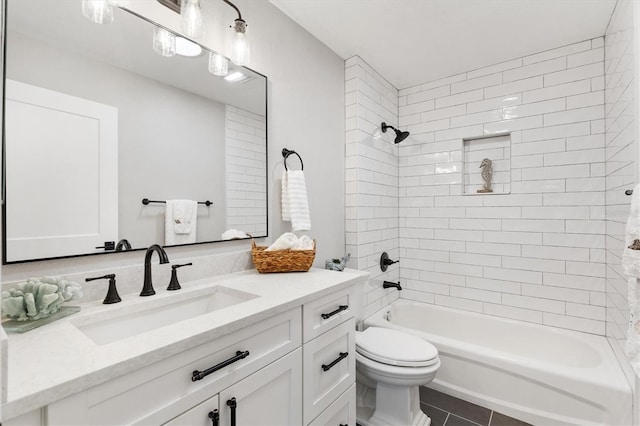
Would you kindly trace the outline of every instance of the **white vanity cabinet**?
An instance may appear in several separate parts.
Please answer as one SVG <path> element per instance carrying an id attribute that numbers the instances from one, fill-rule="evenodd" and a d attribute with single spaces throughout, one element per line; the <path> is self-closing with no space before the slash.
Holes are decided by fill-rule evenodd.
<path id="1" fill-rule="evenodd" d="M 355 320 L 354 315 L 355 291 L 352 287 L 318 299 L 303 306 L 303 363 L 304 367 L 303 380 L 304 387 L 303 408 L 305 425 L 318 425 L 323 424 L 334 426 L 344 425 L 355 426 L 355 416 L 350 414 L 349 409 L 333 412 L 335 408 L 331 408 L 337 400 L 346 401 L 347 405 L 355 407 Z"/>
<path id="2" fill-rule="evenodd" d="M 117 377 L 22 415 L 3 421 L 3 426 L 141 425 L 192 426 L 305 426 L 355 426 L 355 327 L 354 322 L 355 284 L 319 297 L 307 297 L 304 304 L 259 320 L 247 321 L 244 327 L 180 351 L 170 347 L 158 349 L 172 354 L 148 364 L 136 358 L 139 368 L 124 374 L 109 373 Z"/>
<path id="3" fill-rule="evenodd" d="M 291 370 L 290 377 L 301 376 L 301 368 L 301 354 L 296 349 L 301 347 L 301 326 L 300 307 L 288 311 L 173 356 L 51 404 L 46 407 L 46 426 L 94 425 L 162 425 L 226 389 L 240 384 L 244 379 L 248 380 L 259 372 L 271 371 L 279 365 L 273 361 L 288 359 L 291 366 L 298 364 L 297 371 Z M 209 369 L 217 370 L 198 380 L 192 381 L 193 371 L 205 372 Z M 220 413 L 226 408 L 225 400 L 219 399 Z M 244 352 L 250 353 L 244 358 L 240 358 Z"/>

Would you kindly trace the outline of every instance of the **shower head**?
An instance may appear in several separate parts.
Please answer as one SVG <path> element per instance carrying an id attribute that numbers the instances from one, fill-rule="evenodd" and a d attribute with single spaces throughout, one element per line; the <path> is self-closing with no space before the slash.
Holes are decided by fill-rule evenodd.
<path id="1" fill-rule="evenodd" d="M 386 133 L 387 129 L 389 128 L 393 129 L 396 134 L 395 138 L 394 143 L 397 144 L 405 140 L 410 134 L 408 131 L 401 131 L 390 125 L 388 125 L 384 122 L 381 123 L 381 128 L 383 133 Z"/>

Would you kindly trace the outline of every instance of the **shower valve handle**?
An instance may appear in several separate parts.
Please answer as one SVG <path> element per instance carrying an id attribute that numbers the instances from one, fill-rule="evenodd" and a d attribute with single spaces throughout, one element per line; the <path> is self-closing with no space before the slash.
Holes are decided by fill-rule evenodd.
<path id="1" fill-rule="evenodd" d="M 380 268 L 382 272 L 386 272 L 386 271 L 390 265 L 394 264 L 399 262 L 399 260 L 391 260 L 387 252 L 383 252 L 380 259 Z"/>

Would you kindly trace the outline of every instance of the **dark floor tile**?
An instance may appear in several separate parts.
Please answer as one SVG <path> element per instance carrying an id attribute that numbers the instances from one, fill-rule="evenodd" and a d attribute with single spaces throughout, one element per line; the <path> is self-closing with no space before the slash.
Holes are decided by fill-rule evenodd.
<path id="1" fill-rule="evenodd" d="M 493 426 L 531 426 L 530 424 L 510 417 L 494 411 L 492 416 L 490 425 Z"/>
<path id="2" fill-rule="evenodd" d="M 427 416 L 431 418 L 431 426 L 444 426 L 446 420 L 449 413 L 432 406 L 425 404 L 421 404 L 421 409 Z"/>
<path id="3" fill-rule="evenodd" d="M 477 424 L 466 419 L 456 416 L 457 415 L 450 414 L 447 419 L 445 426 L 478 426 Z"/>
<path id="4" fill-rule="evenodd" d="M 426 387 L 420 387 L 420 400 L 422 402 L 453 414 L 484 426 L 488 425 L 491 414 L 491 410 L 477 405 Z"/>

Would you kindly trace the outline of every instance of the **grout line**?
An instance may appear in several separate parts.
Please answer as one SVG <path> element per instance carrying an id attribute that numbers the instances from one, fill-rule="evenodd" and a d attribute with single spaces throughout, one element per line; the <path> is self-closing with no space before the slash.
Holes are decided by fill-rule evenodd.
<path id="1" fill-rule="evenodd" d="M 489 421 L 488 426 L 491 426 L 493 416 L 494 412 L 493 409 L 490 414 L 490 418 Z"/>
<path id="2" fill-rule="evenodd" d="M 443 421 L 443 426 L 447 426 L 446 425 L 450 415 L 452 414 L 448 412 L 447 411 L 447 415 L 444 422 Z"/>

